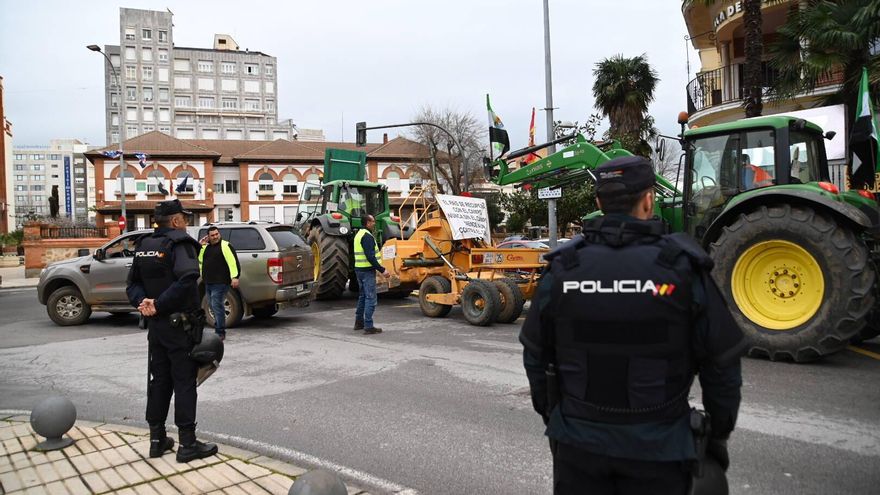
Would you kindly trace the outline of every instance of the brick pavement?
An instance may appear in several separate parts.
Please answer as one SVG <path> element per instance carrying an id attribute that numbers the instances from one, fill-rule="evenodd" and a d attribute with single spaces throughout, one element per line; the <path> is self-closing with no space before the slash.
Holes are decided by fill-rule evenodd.
<path id="1" fill-rule="evenodd" d="M 149 447 L 149 431 L 125 426 L 78 421 L 67 434 L 77 442 L 62 450 L 43 453 L 32 450 L 43 439 L 33 432 L 27 415 L 0 415 L 0 495 L 25 494 L 103 494 L 107 493 L 131 495 L 182 494 L 287 494 L 296 477 L 306 472 L 304 468 L 222 444 L 218 455 L 188 463 L 177 463 L 171 451 L 160 458 L 150 459 L 147 454 Z M 348 486 L 348 494 L 370 495 L 359 488 Z"/>

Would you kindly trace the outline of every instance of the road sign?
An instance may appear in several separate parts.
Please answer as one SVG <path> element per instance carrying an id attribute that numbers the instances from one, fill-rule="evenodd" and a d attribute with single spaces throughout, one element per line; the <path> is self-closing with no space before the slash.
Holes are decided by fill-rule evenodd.
<path id="1" fill-rule="evenodd" d="M 126 221 L 125 217 L 121 216 L 120 216 L 118 220 L 118 224 L 120 231 L 124 233 L 126 229 Z"/>
<path id="2" fill-rule="evenodd" d="M 538 190 L 538 199 L 558 199 L 562 197 L 562 188 L 542 188 Z"/>

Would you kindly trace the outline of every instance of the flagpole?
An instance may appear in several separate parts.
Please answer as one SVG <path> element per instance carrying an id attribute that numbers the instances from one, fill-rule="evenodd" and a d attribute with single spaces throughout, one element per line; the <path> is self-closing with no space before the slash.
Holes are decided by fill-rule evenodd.
<path id="1" fill-rule="evenodd" d="M 544 28 L 545 69 L 546 114 L 547 118 L 546 123 L 547 141 L 553 141 L 555 136 L 553 127 L 554 123 L 553 112 L 552 87 L 551 66 L 550 35 L 549 10 L 549 0 L 543 0 Z M 551 248 L 555 248 L 557 244 L 557 232 L 556 199 L 548 199 L 548 222 L 549 244 Z M 548 156 L 552 155 L 556 150 L 555 144 L 551 144 L 548 150 Z"/>

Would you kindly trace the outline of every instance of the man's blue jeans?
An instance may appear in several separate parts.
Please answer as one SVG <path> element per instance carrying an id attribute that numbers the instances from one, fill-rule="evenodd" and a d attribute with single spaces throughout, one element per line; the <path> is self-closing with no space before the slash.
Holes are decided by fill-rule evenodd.
<path id="1" fill-rule="evenodd" d="M 373 320 L 373 315 L 377 301 L 376 284 L 376 272 L 373 270 L 355 270 L 359 288 L 358 302 L 356 312 L 356 322 L 363 321 L 365 329 L 369 329 L 374 327 Z"/>
<path id="2" fill-rule="evenodd" d="M 225 296 L 230 286 L 226 284 L 206 284 L 206 289 L 210 308 L 214 314 L 215 324 L 215 333 L 221 336 L 225 336 L 226 331 L 225 326 L 225 308 L 224 304 Z"/>

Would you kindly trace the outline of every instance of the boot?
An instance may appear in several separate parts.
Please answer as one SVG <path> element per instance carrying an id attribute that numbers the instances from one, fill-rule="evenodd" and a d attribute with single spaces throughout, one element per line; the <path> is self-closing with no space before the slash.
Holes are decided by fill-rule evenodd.
<path id="1" fill-rule="evenodd" d="M 364 329 L 364 323 L 361 319 L 361 321 L 356 321 L 353 328 L 355 331 Z"/>
<path id="2" fill-rule="evenodd" d="M 212 456 L 218 453 L 218 448 L 215 444 L 205 443 L 196 440 L 195 427 L 184 429 L 179 429 L 179 435 L 180 445 L 177 451 L 176 458 L 177 462 L 184 463 L 197 459 L 201 459 Z"/>
<path id="3" fill-rule="evenodd" d="M 156 458 L 161 457 L 165 453 L 172 450 L 174 444 L 174 440 L 166 435 L 165 425 L 150 425 L 150 443 L 149 458 Z"/>

